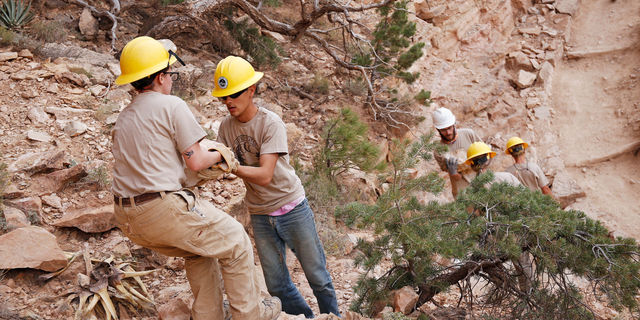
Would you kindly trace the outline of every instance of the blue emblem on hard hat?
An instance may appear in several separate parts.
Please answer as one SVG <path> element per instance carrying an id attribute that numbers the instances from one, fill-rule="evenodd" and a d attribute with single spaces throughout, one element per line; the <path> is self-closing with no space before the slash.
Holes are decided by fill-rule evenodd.
<path id="1" fill-rule="evenodd" d="M 224 77 L 219 77 L 218 82 L 218 86 L 222 89 L 223 89 L 227 88 L 228 84 L 228 80 Z"/>

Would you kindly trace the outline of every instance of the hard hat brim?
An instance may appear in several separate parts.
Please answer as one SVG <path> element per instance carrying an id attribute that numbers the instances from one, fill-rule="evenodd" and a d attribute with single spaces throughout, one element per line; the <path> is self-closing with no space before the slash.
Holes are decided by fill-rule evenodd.
<path id="1" fill-rule="evenodd" d="M 472 159 L 481 155 L 485 154 L 487 153 L 483 153 L 479 154 L 476 154 L 471 157 L 468 158 L 464 163 L 468 165 L 471 165 L 471 161 Z M 497 154 L 496 152 L 492 151 L 491 150 L 488 154 L 490 159 L 495 157 Z"/>
<path id="2" fill-rule="evenodd" d="M 211 94 L 215 97 L 225 97 L 233 94 L 243 90 L 258 82 L 264 75 L 264 73 L 256 71 L 254 75 L 240 84 L 227 88 L 223 89 L 219 89 L 215 85 Z"/>
<path id="3" fill-rule="evenodd" d="M 522 142 L 522 143 L 515 144 L 510 146 L 506 148 L 505 153 L 509 155 L 511 155 L 510 151 L 509 150 L 513 147 L 517 145 L 522 144 L 524 148 L 525 149 L 529 147 L 529 146 L 526 142 Z"/>
<path id="4" fill-rule="evenodd" d="M 165 61 L 161 62 L 157 64 L 152 67 L 145 69 L 135 73 L 127 74 L 122 74 L 116 78 L 115 83 L 118 85 L 122 85 L 137 81 L 145 77 L 153 74 L 167 67 L 166 59 Z M 169 65 L 171 65 L 177 61 L 176 56 L 170 55 L 169 61 Z"/>

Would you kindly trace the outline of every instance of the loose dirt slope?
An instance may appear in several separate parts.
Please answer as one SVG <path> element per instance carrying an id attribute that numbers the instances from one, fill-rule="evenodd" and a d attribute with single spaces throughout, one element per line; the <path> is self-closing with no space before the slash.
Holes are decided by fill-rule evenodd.
<path id="1" fill-rule="evenodd" d="M 558 136 L 558 143 L 570 173 L 585 190 L 587 196 L 573 206 L 586 212 L 595 218 L 601 219 L 619 235 L 640 238 L 640 225 L 637 221 L 640 204 L 640 163 L 636 157 L 629 153 L 615 159 L 586 166 L 571 166 L 582 161 L 607 155 L 630 143 L 640 140 L 640 136 L 630 121 L 638 114 L 640 98 L 638 79 L 640 72 L 640 3 L 636 0 L 591 0 L 583 2 L 574 19 L 571 35 L 568 40 L 567 55 L 576 58 L 565 61 L 556 71 L 554 81 L 553 100 L 558 113 L 552 124 Z"/>

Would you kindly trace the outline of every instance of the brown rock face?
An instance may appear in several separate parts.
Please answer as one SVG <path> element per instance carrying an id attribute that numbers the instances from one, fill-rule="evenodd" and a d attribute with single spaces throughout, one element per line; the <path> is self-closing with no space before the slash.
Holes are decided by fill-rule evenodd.
<path id="1" fill-rule="evenodd" d="M 57 244 L 55 236 L 44 229 L 36 226 L 28 226 L 30 227 L 19 228 L 4 235 L 0 236 L 0 269 L 31 268 L 52 272 L 61 269 L 67 264 L 67 260 L 63 252 Z"/>
<path id="2" fill-rule="evenodd" d="M 94 208 L 83 208 L 68 212 L 59 220 L 52 224 L 55 226 L 62 227 L 74 227 L 88 233 L 98 233 L 107 231 L 115 227 L 115 221 L 113 205 L 105 205 L 105 206 Z"/>

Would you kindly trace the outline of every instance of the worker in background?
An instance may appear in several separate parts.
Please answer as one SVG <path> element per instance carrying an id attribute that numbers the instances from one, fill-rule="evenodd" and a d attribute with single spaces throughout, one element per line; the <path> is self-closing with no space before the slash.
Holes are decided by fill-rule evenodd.
<path id="1" fill-rule="evenodd" d="M 549 186 L 549 182 L 545 175 L 539 166 L 534 162 L 526 160 L 526 148 L 528 148 L 528 144 L 518 137 L 511 137 L 507 143 L 505 152 L 513 157 L 515 163 L 506 169 L 506 171 L 512 174 L 524 185 L 531 190 L 540 190 L 543 194 L 552 196 L 552 192 Z"/>
<path id="2" fill-rule="evenodd" d="M 465 163 L 471 166 L 472 170 L 478 175 L 485 172 L 491 163 L 491 159 L 495 157 L 496 153 L 491 150 L 490 146 L 482 142 L 474 142 L 469 147 L 467 151 L 467 159 Z M 512 174 L 507 172 L 494 172 L 494 179 L 490 184 L 502 182 L 505 182 L 513 186 L 517 186 L 521 185 L 520 181 Z"/>
<path id="3" fill-rule="evenodd" d="M 467 150 L 472 143 L 482 141 L 478 135 L 471 129 L 467 128 L 456 128 L 456 119 L 452 112 L 446 108 L 440 107 L 435 110 L 432 115 L 434 125 L 438 132 L 441 138 L 440 142 L 448 147 L 448 152 L 443 154 L 435 153 L 434 157 L 442 170 L 448 172 L 452 187 L 452 193 L 455 198 L 459 192 L 468 186 L 470 182 L 475 176 L 469 166 L 464 164 L 465 154 Z"/>
<path id="4" fill-rule="evenodd" d="M 493 157 L 497 154 L 491 150 L 490 146 L 482 142 L 476 142 L 471 144 L 467 151 L 467 158 L 466 163 L 470 165 L 477 175 L 485 172 L 489 166 Z M 527 251 L 523 251 L 517 259 L 513 259 L 512 262 L 519 274 L 518 277 L 519 289 L 524 292 L 529 292 L 531 286 L 531 282 L 533 278 L 533 269 L 531 259 L 529 254 Z M 488 183 L 486 187 L 490 187 L 493 183 L 499 183 L 503 182 L 515 187 L 522 185 L 518 179 L 512 174 L 508 172 L 493 172 L 494 176 L 494 180 Z"/>

